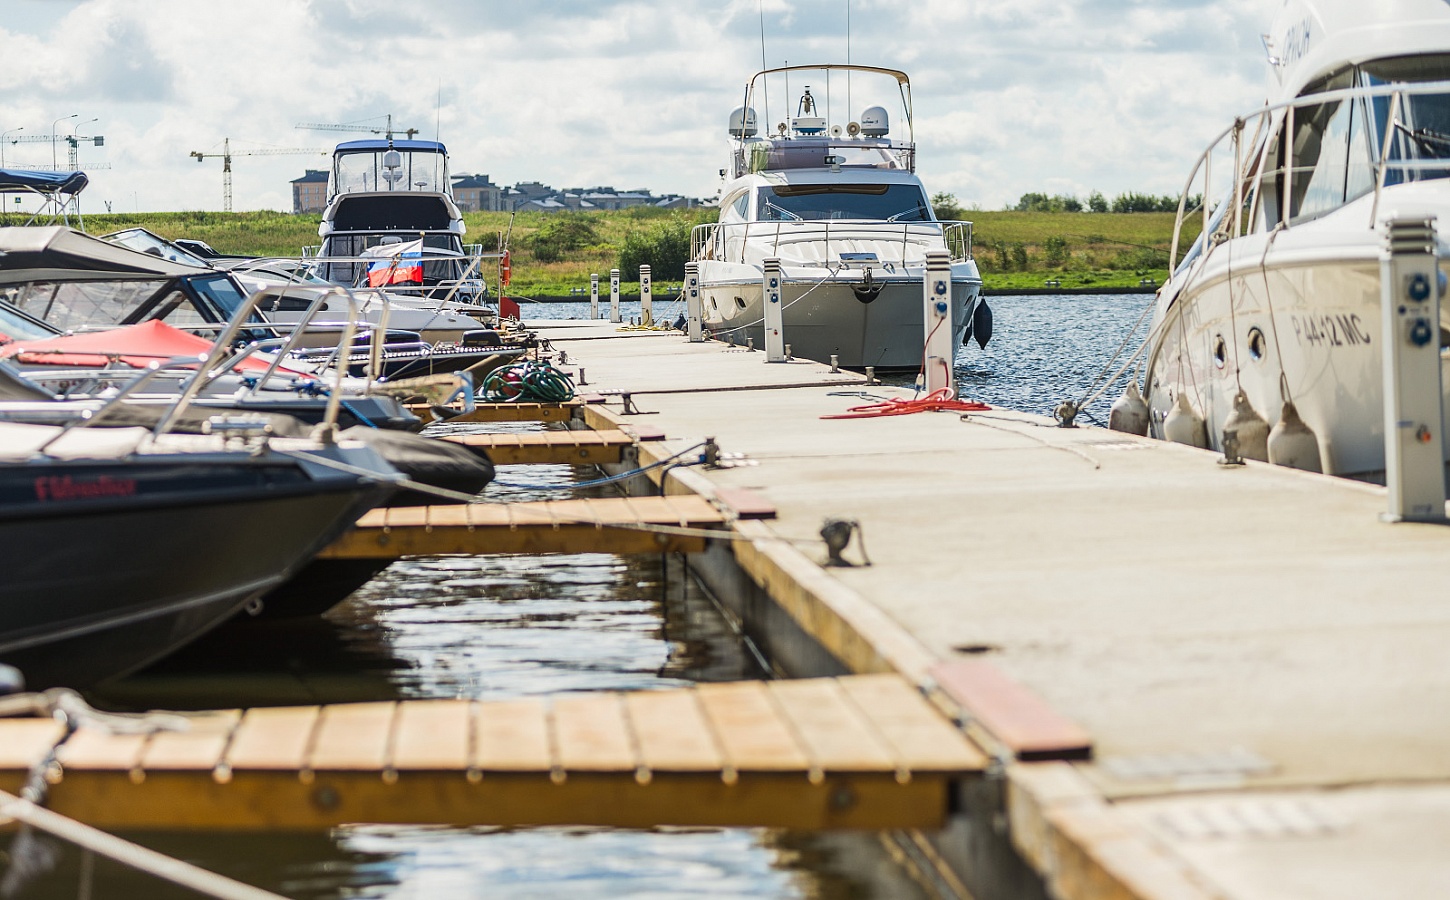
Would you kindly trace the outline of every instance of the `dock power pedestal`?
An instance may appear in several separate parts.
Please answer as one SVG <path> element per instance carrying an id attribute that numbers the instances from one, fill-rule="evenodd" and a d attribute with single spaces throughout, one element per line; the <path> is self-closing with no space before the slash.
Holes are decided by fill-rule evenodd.
<path id="1" fill-rule="evenodd" d="M 764 260 L 762 271 L 763 320 L 767 357 L 766 362 L 783 362 L 787 360 L 783 341 L 782 267 L 779 258 L 772 257 Z"/>
<path id="2" fill-rule="evenodd" d="M 1443 417 L 1439 336 L 1439 300 L 1441 292 L 1434 219 L 1420 217 L 1392 218 L 1385 223 L 1386 238 L 1381 267 L 1386 480 L 1388 491 L 1386 521 L 1446 522 L 1443 442 Z"/>
<path id="3" fill-rule="evenodd" d="M 600 304 L 599 275 L 593 272 L 590 277 L 590 316 L 591 320 L 596 321 L 600 318 Z"/>
<path id="4" fill-rule="evenodd" d="M 699 263 L 691 261 L 685 264 L 685 278 L 683 289 L 686 300 L 686 311 L 687 333 L 689 342 L 703 342 L 703 299 L 699 287 Z"/>
<path id="5" fill-rule="evenodd" d="M 954 374 L 953 367 L 955 346 L 953 324 L 950 257 L 946 251 L 930 250 L 926 252 L 926 265 L 923 281 L 924 299 L 923 315 L 924 359 L 923 388 L 927 395 L 945 388 L 954 391 Z"/>
<path id="6" fill-rule="evenodd" d="M 617 324 L 622 322 L 620 306 L 620 270 L 616 268 L 610 271 L 610 321 Z"/>

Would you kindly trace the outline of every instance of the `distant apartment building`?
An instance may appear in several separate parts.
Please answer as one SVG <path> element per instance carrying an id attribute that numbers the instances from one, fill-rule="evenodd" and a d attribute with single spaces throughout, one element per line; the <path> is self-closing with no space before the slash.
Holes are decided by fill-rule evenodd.
<path id="1" fill-rule="evenodd" d="M 452 177 L 452 188 L 456 204 L 464 211 L 530 211 L 553 212 L 616 210 L 642 206 L 674 209 L 701 206 L 700 200 L 675 194 L 656 196 L 646 189 L 620 191 L 610 186 L 558 190 L 540 182 L 520 182 L 511 187 L 495 185 L 487 175 L 460 174 Z M 303 176 L 292 181 L 294 213 L 318 213 L 325 209 L 328 175 L 327 171 L 307 170 Z"/>
<path id="2" fill-rule="evenodd" d="M 492 183 L 487 175 L 469 175 L 465 174 L 452 177 L 452 184 L 455 201 L 462 211 L 496 211 L 508 208 L 503 205 L 504 189 Z"/>
<path id="3" fill-rule="evenodd" d="M 328 172 L 321 170 L 307 170 L 303 176 L 292 181 L 294 214 L 319 213 L 325 209 Z"/>

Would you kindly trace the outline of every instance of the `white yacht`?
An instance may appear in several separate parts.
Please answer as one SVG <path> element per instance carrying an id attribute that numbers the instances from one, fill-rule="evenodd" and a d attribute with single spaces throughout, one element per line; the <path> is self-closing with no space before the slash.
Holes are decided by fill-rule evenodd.
<path id="1" fill-rule="evenodd" d="M 1299 465 L 1332 474 L 1378 480 L 1385 470 L 1380 275 L 1385 220 L 1395 217 L 1438 217 L 1437 256 L 1447 256 L 1446 228 L 1450 223 L 1450 6 L 1443 0 L 1287 0 L 1264 39 L 1271 75 L 1269 104 L 1233 123 L 1199 160 L 1184 196 L 1200 192 L 1206 201 L 1199 210 L 1180 210 L 1179 231 L 1200 227 L 1202 234 L 1174 265 L 1174 273 L 1160 293 L 1146 350 L 1144 383 L 1152 434 L 1223 449 L 1225 427 L 1233 411 L 1279 424 L 1290 401 L 1318 444 L 1318 464 Z M 1442 361 L 1450 332 L 1441 324 Z"/>
<path id="2" fill-rule="evenodd" d="M 990 336 L 989 314 L 980 299 L 981 279 L 971 253 L 971 222 L 938 222 L 916 173 L 909 78 L 897 70 L 851 65 L 787 66 L 756 73 L 746 88 L 744 105 L 731 116 L 732 151 L 717 222 L 695 228 L 691 258 L 698 263 L 705 327 L 718 339 L 764 347 L 762 279 L 765 260 L 779 258 L 782 269 L 783 340 L 796 356 L 823 361 L 834 355 L 842 366 L 915 369 L 923 362 L 923 277 L 927 250 L 950 252 L 953 343 L 960 343 L 976 314 L 980 342 Z M 869 105 L 857 120 L 832 121 L 836 111 L 849 112 L 852 94 L 871 102 L 890 95 L 899 100 L 905 140 L 892 139 L 890 115 L 884 105 Z M 792 103 L 795 109 L 763 137 L 757 126 L 759 108 L 766 122 L 777 121 L 768 101 L 771 95 Z"/>
<path id="3" fill-rule="evenodd" d="M 314 271 L 328 282 L 356 286 L 386 287 L 388 294 L 447 304 L 452 311 L 489 320 L 495 311 L 483 305 L 486 298 L 485 267 L 495 265 L 501 253 L 484 253 L 481 246 L 463 244 L 466 227 L 452 193 L 446 146 L 437 141 L 393 139 L 390 133 L 386 138 L 343 142 L 335 146 L 328 188 L 328 199 L 319 228 L 321 246 L 306 248 L 305 254 L 316 262 Z M 420 239 L 420 266 L 391 266 L 384 284 L 373 277 L 383 247 L 390 244 L 410 246 Z"/>

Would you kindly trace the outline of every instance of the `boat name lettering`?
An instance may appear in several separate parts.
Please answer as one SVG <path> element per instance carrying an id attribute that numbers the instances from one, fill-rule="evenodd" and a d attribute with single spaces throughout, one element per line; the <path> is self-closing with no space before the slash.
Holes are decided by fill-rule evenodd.
<path id="1" fill-rule="evenodd" d="M 78 480 L 68 476 L 44 476 L 34 479 L 34 486 L 37 498 L 41 501 L 62 501 L 117 497 L 135 496 L 137 483 L 134 479 L 119 479 L 106 476 L 100 476 L 93 480 Z"/>
<path id="2" fill-rule="evenodd" d="M 1371 344 L 1371 338 L 1357 313 L 1324 315 L 1294 315 L 1290 317 L 1295 336 L 1299 343 L 1314 346 L 1353 346 Z"/>
<path id="3" fill-rule="evenodd" d="M 1282 64 L 1287 65 L 1293 64 L 1301 59 L 1307 54 L 1312 37 L 1311 20 L 1307 18 L 1289 28 L 1282 38 L 1280 44 L 1282 51 L 1279 56 Z"/>

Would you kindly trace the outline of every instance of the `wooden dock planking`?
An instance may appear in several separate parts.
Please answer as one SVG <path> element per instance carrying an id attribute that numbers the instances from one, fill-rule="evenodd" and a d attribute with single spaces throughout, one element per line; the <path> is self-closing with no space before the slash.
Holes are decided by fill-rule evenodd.
<path id="1" fill-rule="evenodd" d="M 635 438 L 619 430 L 603 431 L 572 429 L 563 431 L 553 431 L 455 435 L 443 436 L 443 440 L 469 447 L 484 449 L 496 465 L 553 464 L 593 465 L 621 463 L 625 448 L 635 445 Z"/>
<path id="2" fill-rule="evenodd" d="M 724 527 L 727 518 L 706 500 L 691 496 L 610 498 L 375 509 L 364 516 L 354 528 L 320 554 L 325 558 L 390 558 L 438 554 L 607 552 L 623 553 L 701 552 L 706 545 L 702 536 L 666 534 L 647 530 L 639 526 L 659 525 L 699 529 Z"/>
<path id="3" fill-rule="evenodd" d="M 474 746 L 471 767 L 480 771 L 503 772 L 553 772 L 558 766 L 558 760 L 551 746 L 548 705 L 541 697 L 480 704 L 474 724 Z"/>
<path id="4" fill-rule="evenodd" d="M 981 771 L 982 756 L 908 685 L 893 690 L 878 680 L 857 691 L 849 678 L 802 682 L 718 684 L 666 691 L 585 694 L 491 702 L 440 700 L 222 712 L 195 718 L 191 731 L 114 736 L 84 727 L 62 748 L 63 778 L 52 787 L 52 807 L 62 813 L 104 828 L 317 829 L 348 822 L 430 823 L 495 825 L 572 824 L 641 827 L 672 825 L 838 828 L 936 827 L 944 820 L 951 781 Z M 52 722 L 0 721 L 0 783 L 15 784 L 60 735 Z M 908 722 L 918 738 L 928 735 L 918 717 L 936 715 L 940 729 L 925 737 L 943 746 L 917 752 L 928 763 L 909 780 L 900 778 L 902 762 L 887 736 Z M 875 709 L 875 699 L 890 700 L 893 709 Z M 849 749 L 850 741 L 865 741 L 868 749 Z M 826 721 L 844 715 L 845 727 Z"/>
<path id="5" fill-rule="evenodd" d="M 473 723 L 473 704 L 463 700 L 421 700 L 399 703 L 390 762 L 394 770 L 440 770 L 457 771 L 469 769 Z"/>
<path id="6" fill-rule="evenodd" d="M 494 403 L 478 404 L 469 412 L 457 411 L 446 420 L 450 423 L 524 422 L 567 422 L 583 404 L 575 401 L 556 404 L 524 403 Z M 408 404 L 408 410 L 430 422 L 436 418 L 431 406 L 424 404 Z"/>

